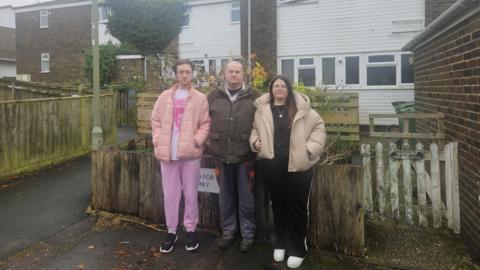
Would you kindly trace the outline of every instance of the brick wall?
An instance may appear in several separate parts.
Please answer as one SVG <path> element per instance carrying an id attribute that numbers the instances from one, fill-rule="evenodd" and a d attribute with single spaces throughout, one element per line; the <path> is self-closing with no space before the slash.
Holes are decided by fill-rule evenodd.
<path id="1" fill-rule="evenodd" d="M 31 74 L 31 81 L 58 82 L 70 82 L 79 80 L 83 78 L 82 73 L 83 58 L 85 51 L 91 48 L 91 27 L 90 23 L 91 13 L 91 9 L 90 5 L 55 9 L 50 10 L 48 28 L 39 28 L 39 11 L 16 13 L 17 74 Z M 50 53 L 50 73 L 40 73 L 40 61 L 41 53 Z"/>
<path id="2" fill-rule="evenodd" d="M 257 55 L 258 59 L 265 68 L 269 75 L 271 77 L 277 73 L 277 54 L 276 11 L 276 0 L 264 0 L 260 1 L 252 0 L 251 17 L 251 51 Z M 241 0 L 241 53 L 243 58 L 247 60 L 248 48 L 248 4 L 247 0 Z"/>
<path id="3" fill-rule="evenodd" d="M 435 19 L 442 13 L 446 10 L 453 4 L 458 0 L 426 0 L 425 3 L 425 26 L 429 24 Z"/>
<path id="4" fill-rule="evenodd" d="M 461 221 L 461 232 L 466 241 L 480 258 L 480 105 L 480 12 L 419 48 L 414 50 L 415 86 L 415 100 L 417 110 L 427 112 L 441 112 L 445 114 L 446 135 L 448 140 L 459 142 L 459 170 Z M 425 131 L 434 127 L 428 123 L 418 122 L 419 131 Z"/>
<path id="5" fill-rule="evenodd" d="M 120 82 L 127 81 L 136 77 L 143 79 L 144 77 L 144 58 L 138 59 L 115 59 L 115 70 L 113 78 L 113 81 Z"/>
<path id="6" fill-rule="evenodd" d="M 3 27 L 0 27 L 0 58 L 8 58 L 15 59 L 15 29 Z"/>

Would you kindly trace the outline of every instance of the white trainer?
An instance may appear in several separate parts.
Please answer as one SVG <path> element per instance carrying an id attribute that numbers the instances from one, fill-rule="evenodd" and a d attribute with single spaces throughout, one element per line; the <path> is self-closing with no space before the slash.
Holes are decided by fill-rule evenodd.
<path id="1" fill-rule="evenodd" d="M 290 268 L 294 269 L 300 267 L 304 260 L 304 258 L 297 257 L 295 256 L 289 256 L 287 262 L 287 267 Z"/>
<path id="2" fill-rule="evenodd" d="M 274 249 L 273 257 L 275 262 L 282 262 L 284 259 L 285 253 L 285 249 Z"/>

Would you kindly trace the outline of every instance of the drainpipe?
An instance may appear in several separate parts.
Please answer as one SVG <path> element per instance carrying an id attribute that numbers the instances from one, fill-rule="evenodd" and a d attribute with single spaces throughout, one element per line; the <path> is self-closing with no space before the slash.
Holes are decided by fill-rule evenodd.
<path id="1" fill-rule="evenodd" d="M 480 3 L 480 0 L 459 0 L 438 17 L 431 23 L 421 32 L 418 34 L 409 42 L 404 46 L 402 48 L 403 51 L 410 51 L 418 45 L 428 37 L 434 33 L 443 29 L 442 26 L 466 10 L 473 5 Z"/>
<path id="2" fill-rule="evenodd" d="M 248 5 L 248 23 L 247 21 L 248 27 L 248 39 L 247 37 L 248 43 L 248 50 L 247 54 L 248 62 L 248 73 L 250 77 L 251 71 L 251 49 L 251 0 L 249 0 L 247 1 Z"/>

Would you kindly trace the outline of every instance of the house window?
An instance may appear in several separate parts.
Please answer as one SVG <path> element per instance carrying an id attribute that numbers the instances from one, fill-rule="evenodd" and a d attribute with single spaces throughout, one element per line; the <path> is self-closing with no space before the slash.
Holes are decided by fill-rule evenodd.
<path id="1" fill-rule="evenodd" d="M 359 84 L 359 57 L 357 56 L 352 56 L 348 57 L 345 57 L 345 68 L 346 80 L 346 84 Z"/>
<path id="2" fill-rule="evenodd" d="M 205 67 L 204 60 L 195 60 L 191 62 L 194 64 L 194 71 L 198 72 L 197 73 L 197 75 L 201 75 L 205 74 Z"/>
<path id="3" fill-rule="evenodd" d="M 231 4 L 231 23 L 239 23 L 240 21 L 240 2 L 238 1 L 236 1 Z"/>
<path id="4" fill-rule="evenodd" d="M 214 59 L 210 59 L 209 62 L 209 74 L 212 75 L 216 75 L 216 60 Z"/>
<path id="5" fill-rule="evenodd" d="M 281 62 L 281 74 L 285 76 L 292 82 L 294 82 L 294 60 L 292 59 L 282 59 Z"/>
<path id="6" fill-rule="evenodd" d="M 110 15 L 110 7 L 106 6 L 99 6 L 99 22 L 107 22 Z"/>
<path id="7" fill-rule="evenodd" d="M 41 73 L 48 73 L 49 71 L 49 54 L 47 53 L 42 53 L 41 56 Z"/>
<path id="8" fill-rule="evenodd" d="M 40 11 L 40 28 L 47 28 L 48 26 L 48 10 L 44 10 Z"/>
<path id="9" fill-rule="evenodd" d="M 412 54 L 402 54 L 401 57 L 401 83 L 412 83 L 414 82 L 414 78 L 413 61 Z"/>
<path id="10" fill-rule="evenodd" d="M 326 58 L 322 58 L 322 84 L 327 85 L 334 85 L 335 83 L 335 58 L 333 57 L 330 57 Z"/>
<path id="11" fill-rule="evenodd" d="M 299 62 L 298 69 L 298 79 L 299 83 L 303 83 L 303 85 L 308 86 L 315 86 L 316 84 L 316 71 L 314 63 L 314 59 L 315 58 L 312 57 L 308 58 L 300 58 L 298 64 Z"/>
<path id="12" fill-rule="evenodd" d="M 367 73 L 367 85 L 371 86 L 384 85 L 396 85 L 396 64 L 394 60 L 394 55 L 378 55 L 374 56 L 368 56 Z"/>
<path id="13" fill-rule="evenodd" d="M 188 27 L 190 24 L 190 10 L 187 10 L 185 13 L 183 18 L 182 27 Z"/>

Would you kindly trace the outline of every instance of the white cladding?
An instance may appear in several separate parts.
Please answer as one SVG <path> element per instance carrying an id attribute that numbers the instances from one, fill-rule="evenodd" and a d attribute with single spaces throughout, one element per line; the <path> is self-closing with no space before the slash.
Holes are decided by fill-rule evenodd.
<path id="1" fill-rule="evenodd" d="M 15 25 L 15 13 L 12 7 L 10 6 L 2 6 L 4 7 L 0 7 L 0 27 L 12 28 L 16 28 Z"/>
<path id="2" fill-rule="evenodd" d="M 240 23 L 231 23 L 231 13 L 232 1 L 212 1 L 210 2 L 204 1 L 203 4 L 195 5 L 202 2 L 191 1 L 189 26 L 183 27 L 179 37 L 179 53 L 181 58 L 197 59 L 210 58 L 221 58 L 236 57 L 240 56 Z"/>
<path id="3" fill-rule="evenodd" d="M 363 52 L 401 51 L 402 46 L 406 44 L 415 34 L 415 32 L 423 29 L 424 13 L 424 0 L 404 0 L 400 1 L 388 0 L 317 0 L 310 3 L 284 4 L 278 5 L 277 14 L 278 43 L 277 48 L 279 57 L 290 56 Z"/>
<path id="4" fill-rule="evenodd" d="M 313 57 L 315 61 L 316 84 L 320 85 L 322 81 L 322 57 L 335 57 L 335 80 L 336 86 L 342 89 L 359 93 L 360 124 L 368 124 L 368 114 L 379 113 L 395 113 L 391 101 L 414 101 L 414 84 L 404 84 L 400 83 L 401 73 L 400 55 L 406 52 L 401 52 L 401 47 L 407 43 L 417 33 L 423 29 L 424 19 L 424 0 L 404 0 L 400 1 L 386 0 L 302 0 L 291 3 L 277 5 L 277 32 L 278 72 L 281 72 L 281 59 L 295 59 L 294 78 L 298 81 L 298 62 L 300 58 Z M 388 55 L 395 55 L 395 61 L 397 77 L 395 85 L 381 86 L 368 86 L 366 80 L 366 71 L 368 63 L 368 56 L 381 54 Z M 346 56 L 358 56 L 360 60 L 359 85 L 345 86 L 345 65 L 344 60 Z M 374 123 L 384 125 L 394 124 L 399 122 L 392 119 L 385 119 Z"/>

